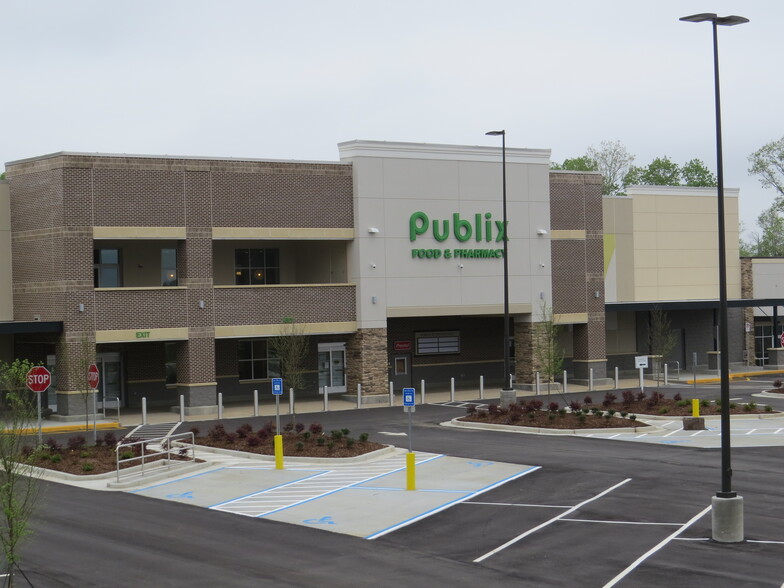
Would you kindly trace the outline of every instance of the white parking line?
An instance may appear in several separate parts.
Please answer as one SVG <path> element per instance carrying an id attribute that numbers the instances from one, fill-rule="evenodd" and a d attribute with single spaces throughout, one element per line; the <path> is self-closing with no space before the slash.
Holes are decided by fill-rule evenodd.
<path id="1" fill-rule="evenodd" d="M 711 510 L 711 506 L 709 506 L 693 517 L 672 534 L 663 540 L 647 552 L 642 555 L 614 578 L 607 583 L 603 588 L 610 588 L 622 580 L 631 572 L 649 557 L 658 551 L 694 523 Z"/>
<path id="2" fill-rule="evenodd" d="M 612 524 L 629 525 L 641 525 L 664 526 L 680 526 L 682 523 L 668 523 L 648 522 L 626 521 L 599 520 L 587 519 L 561 518 L 562 521 L 592 523 Z"/>
<path id="3" fill-rule="evenodd" d="M 500 546 L 472 561 L 475 563 L 479 563 L 523 539 L 528 536 L 574 512 L 586 504 L 598 499 L 632 480 L 628 478 L 621 482 L 582 502 L 578 504 L 561 514 L 521 534 Z"/>
<path id="4" fill-rule="evenodd" d="M 755 432 L 758 429 L 754 428 L 756 429 L 752 429 L 745 433 L 747 435 L 749 435 Z"/>
<path id="5" fill-rule="evenodd" d="M 669 436 L 679 432 L 683 431 L 683 429 L 682 427 L 678 429 L 676 429 L 665 435 L 662 436 L 664 437 L 669 437 Z"/>

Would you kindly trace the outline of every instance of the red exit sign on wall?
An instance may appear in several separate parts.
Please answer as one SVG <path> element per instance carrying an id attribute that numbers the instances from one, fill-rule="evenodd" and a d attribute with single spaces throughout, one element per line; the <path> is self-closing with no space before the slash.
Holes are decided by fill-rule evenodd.
<path id="1" fill-rule="evenodd" d="M 394 351 L 410 351 L 412 348 L 412 341 L 395 341 L 393 344 Z"/>

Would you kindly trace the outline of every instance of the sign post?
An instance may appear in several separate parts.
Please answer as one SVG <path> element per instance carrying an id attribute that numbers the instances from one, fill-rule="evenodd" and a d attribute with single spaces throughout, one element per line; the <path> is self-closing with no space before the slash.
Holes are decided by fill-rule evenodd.
<path id="1" fill-rule="evenodd" d="M 89 367 L 87 376 L 89 388 L 94 391 L 96 391 L 98 387 L 100 379 L 99 372 L 97 365 L 93 363 Z M 97 392 L 93 392 L 94 423 L 93 432 L 93 442 L 97 442 Z M 102 403 L 104 413 L 103 415 L 105 419 L 105 402 Z"/>
<path id="2" fill-rule="evenodd" d="M 271 384 L 272 390 L 276 403 L 276 433 L 274 439 L 275 461 L 276 469 L 284 469 L 283 458 L 283 440 L 280 431 L 280 425 L 279 404 L 280 398 L 283 393 L 283 382 L 282 378 L 272 378 Z"/>
<path id="3" fill-rule="evenodd" d="M 648 368 L 648 356 L 635 356 L 635 367 L 639 369 L 639 380 L 641 391 L 644 391 L 644 377 L 643 370 Z"/>
<path id="4" fill-rule="evenodd" d="M 408 413 L 408 435 L 409 451 L 406 456 L 406 490 L 416 490 L 415 475 L 415 455 L 412 449 L 412 414 L 415 410 L 415 389 L 413 388 L 403 388 L 403 401 L 404 411 Z"/>
<path id="5" fill-rule="evenodd" d="M 51 383 L 51 374 L 47 368 L 43 366 L 35 366 L 28 371 L 26 378 L 26 385 L 31 391 L 37 394 L 37 416 L 38 438 L 39 445 L 42 445 L 42 420 L 41 393 L 46 391 L 49 387 Z"/>

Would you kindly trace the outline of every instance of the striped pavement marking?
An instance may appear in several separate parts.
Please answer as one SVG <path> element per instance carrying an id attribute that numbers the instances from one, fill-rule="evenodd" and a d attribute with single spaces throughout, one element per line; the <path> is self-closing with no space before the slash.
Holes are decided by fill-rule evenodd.
<path id="1" fill-rule="evenodd" d="M 249 495 L 210 506 L 211 509 L 252 517 L 263 517 L 372 480 L 405 469 L 406 465 L 405 453 L 373 463 L 337 467 L 327 470 L 321 470 L 290 468 L 290 471 L 314 472 L 311 476 Z M 416 453 L 416 466 L 443 457 L 438 454 Z M 249 468 L 251 469 L 272 469 L 268 468 Z"/>

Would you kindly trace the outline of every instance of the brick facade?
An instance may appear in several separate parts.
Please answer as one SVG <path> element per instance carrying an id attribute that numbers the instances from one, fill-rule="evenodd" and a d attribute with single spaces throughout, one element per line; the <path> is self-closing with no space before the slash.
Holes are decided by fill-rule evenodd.
<path id="1" fill-rule="evenodd" d="M 587 322 L 573 325 L 573 366 L 576 379 L 588 379 L 592 367 L 594 378 L 604 378 L 606 374 L 606 358 L 604 292 L 604 259 L 601 175 L 570 172 L 550 172 L 550 195 L 551 229 L 556 236 L 552 242 L 552 284 L 553 298 L 552 309 L 554 314 L 586 314 Z M 557 238 L 558 231 L 584 231 L 584 237 Z"/>
<path id="2" fill-rule="evenodd" d="M 60 154 L 7 164 L 11 198 L 14 316 L 19 320 L 63 321 L 64 333 L 57 343 L 58 383 L 64 416 L 79 410 L 66 394 L 79 389 L 74 380 L 76 348 L 85 337 L 95 350 L 96 331 L 179 329 L 187 331 L 187 340 L 177 342 L 177 384 L 191 405 L 215 405 L 216 367 L 215 326 L 264 325 L 279 323 L 284 316 L 297 316 L 299 323 L 350 323 L 356 320 L 356 288 L 347 285 L 244 288 L 213 288 L 213 227 L 243 228 L 353 229 L 352 166 L 339 164 Z M 140 228 L 169 227 L 184 229 L 184 238 L 177 239 L 178 287 L 169 287 L 94 289 L 93 276 L 94 227 Z M 146 379 L 136 356 L 148 356 L 150 349 L 162 350 L 161 343 L 123 344 L 126 370 L 134 370 L 128 380 L 164 388 L 165 373 Z M 157 356 L 157 366 L 163 367 L 162 355 Z"/>

